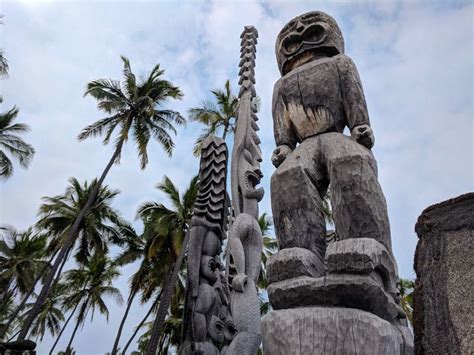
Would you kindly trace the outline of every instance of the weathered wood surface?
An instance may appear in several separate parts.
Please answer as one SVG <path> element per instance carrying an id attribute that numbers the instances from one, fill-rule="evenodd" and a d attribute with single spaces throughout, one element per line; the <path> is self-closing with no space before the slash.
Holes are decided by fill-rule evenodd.
<path id="1" fill-rule="evenodd" d="M 264 318 L 262 324 L 263 336 L 265 340 L 263 349 L 265 354 L 278 355 L 341 355 L 346 354 L 375 355 L 396 355 L 405 353 L 401 347 L 403 341 L 400 332 L 388 322 L 368 312 L 347 308 L 306 307 L 301 308 L 273 311 Z"/>
<path id="2" fill-rule="evenodd" d="M 277 169 L 271 177 L 271 202 L 276 236 L 280 250 L 269 262 L 269 299 L 274 309 L 265 319 L 264 350 L 266 354 L 394 354 L 413 352 L 412 340 L 396 289 L 397 266 L 392 254 L 391 236 L 386 203 L 377 175 L 377 165 L 371 150 L 375 142 L 360 78 L 354 63 L 344 52 L 344 40 L 336 21 L 325 13 L 314 11 L 297 17 L 290 21 L 278 35 L 275 48 L 278 65 L 282 76 L 274 86 L 272 109 L 276 147 L 271 160 Z M 335 228 L 334 242 L 327 246 L 326 229 L 322 199 L 329 188 Z M 317 331 L 308 328 L 307 324 L 316 324 Z M 349 128 L 350 136 L 343 135 L 344 128 Z M 336 312 L 333 307 L 347 307 Z"/>

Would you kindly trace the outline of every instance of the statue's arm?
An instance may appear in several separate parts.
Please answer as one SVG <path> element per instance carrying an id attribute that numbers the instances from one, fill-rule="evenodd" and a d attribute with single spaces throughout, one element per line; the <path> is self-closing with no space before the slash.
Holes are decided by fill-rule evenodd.
<path id="1" fill-rule="evenodd" d="M 351 132 L 351 135 L 356 141 L 370 149 L 374 144 L 374 138 L 369 119 L 368 112 L 361 81 L 356 67 L 352 60 L 347 56 L 341 55 L 337 57 L 337 63 L 341 81 L 341 87 L 344 112 L 348 126 Z"/>
<path id="2" fill-rule="evenodd" d="M 273 153 L 272 160 L 273 164 L 277 167 L 281 164 L 289 153 L 296 147 L 297 139 L 287 114 L 286 107 L 281 90 L 281 80 L 276 82 L 274 87 L 272 105 L 272 111 L 274 126 L 274 135 L 276 146 L 276 148 Z"/>

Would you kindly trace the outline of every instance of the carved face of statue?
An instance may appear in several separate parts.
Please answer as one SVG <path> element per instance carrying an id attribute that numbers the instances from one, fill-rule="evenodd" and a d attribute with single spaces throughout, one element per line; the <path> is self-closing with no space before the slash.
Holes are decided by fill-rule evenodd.
<path id="1" fill-rule="evenodd" d="M 277 38 L 275 50 L 278 64 L 281 74 L 284 75 L 294 69 L 306 63 L 322 57 L 330 57 L 335 55 L 344 53 L 344 41 L 340 30 L 335 20 L 325 13 L 316 11 L 304 14 L 295 18 L 285 25 Z"/>
<path id="2" fill-rule="evenodd" d="M 223 321 L 216 316 L 212 315 L 209 325 L 208 331 L 209 335 L 214 342 L 218 344 L 223 344 L 224 342 L 224 332 L 225 326 Z"/>
<path id="3" fill-rule="evenodd" d="M 226 342 L 230 342 L 229 343 L 234 339 L 238 332 L 238 331 L 232 319 L 229 319 L 225 321 L 224 326 L 224 335 Z"/>
<path id="4" fill-rule="evenodd" d="M 215 283 L 217 280 L 219 275 L 218 273 L 222 266 L 220 264 L 214 257 L 203 255 L 201 258 L 201 267 L 200 272 L 202 276 L 208 280 L 211 285 Z"/>

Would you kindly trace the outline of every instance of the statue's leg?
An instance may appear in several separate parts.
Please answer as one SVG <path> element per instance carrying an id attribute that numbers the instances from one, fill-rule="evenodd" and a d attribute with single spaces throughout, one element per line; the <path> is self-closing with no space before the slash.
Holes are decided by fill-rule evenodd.
<path id="1" fill-rule="evenodd" d="M 371 151 L 341 133 L 328 133 L 319 136 L 323 158 L 328 171 L 330 182 L 331 202 L 337 234 L 340 240 L 352 238 L 371 238 L 381 242 L 391 253 L 391 240 L 386 201 L 377 178 L 377 167 L 376 162 Z"/>
<path id="2" fill-rule="evenodd" d="M 271 198 L 274 223 L 276 234 L 280 249 L 297 247 L 312 250 L 323 262 L 326 248 L 326 227 L 322 209 L 322 201 L 319 190 L 323 188 L 317 183 L 322 179 L 316 165 L 315 157 L 318 153 L 317 141 L 314 137 L 306 140 L 291 153 L 272 175 L 271 182 Z"/>

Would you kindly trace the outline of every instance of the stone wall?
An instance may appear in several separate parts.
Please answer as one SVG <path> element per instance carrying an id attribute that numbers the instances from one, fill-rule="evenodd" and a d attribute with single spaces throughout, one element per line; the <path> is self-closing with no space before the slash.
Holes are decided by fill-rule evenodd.
<path id="1" fill-rule="evenodd" d="M 419 216 L 415 229 L 419 239 L 415 255 L 415 270 L 417 277 L 415 284 L 414 305 L 415 354 L 474 354 L 474 193 L 469 193 L 429 207 Z"/>

